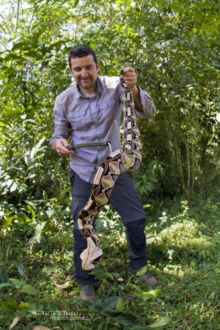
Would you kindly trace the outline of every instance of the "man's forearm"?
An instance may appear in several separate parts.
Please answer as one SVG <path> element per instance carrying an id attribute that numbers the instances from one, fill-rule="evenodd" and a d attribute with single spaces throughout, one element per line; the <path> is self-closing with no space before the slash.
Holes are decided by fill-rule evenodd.
<path id="1" fill-rule="evenodd" d="M 139 89 L 137 86 L 134 86 L 131 90 L 133 95 L 135 106 L 135 107 L 139 112 L 143 112 L 143 106 L 142 106 L 140 94 Z"/>

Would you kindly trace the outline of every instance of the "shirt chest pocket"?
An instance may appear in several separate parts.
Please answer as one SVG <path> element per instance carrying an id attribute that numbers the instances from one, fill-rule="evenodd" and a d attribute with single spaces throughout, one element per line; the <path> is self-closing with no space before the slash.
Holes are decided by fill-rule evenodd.
<path id="1" fill-rule="evenodd" d="M 80 129 L 84 127 L 86 127 L 85 126 L 89 120 L 88 116 L 88 112 L 87 109 L 78 109 L 74 111 L 69 111 L 67 114 L 67 119 L 74 130 L 75 129 Z"/>

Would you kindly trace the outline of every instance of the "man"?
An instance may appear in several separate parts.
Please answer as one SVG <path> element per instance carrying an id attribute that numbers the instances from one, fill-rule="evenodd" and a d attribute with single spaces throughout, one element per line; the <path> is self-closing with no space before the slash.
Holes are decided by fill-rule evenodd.
<path id="1" fill-rule="evenodd" d="M 75 144 L 99 141 L 110 141 L 113 151 L 120 147 L 121 91 L 119 78 L 98 76 L 99 66 L 95 52 L 88 45 L 77 45 L 70 50 L 69 57 L 70 71 L 76 83 L 72 85 L 60 94 L 56 99 L 54 111 L 55 128 L 51 141 L 52 149 L 62 156 L 70 156 L 71 179 L 73 204 L 72 208 L 74 223 L 74 272 L 75 278 L 80 287 L 80 295 L 83 300 L 93 301 L 95 297 L 94 285 L 95 279 L 91 272 L 83 270 L 80 257 L 81 252 L 86 248 L 86 241 L 77 227 L 77 219 L 80 211 L 86 203 L 90 195 L 94 176 L 102 160 L 106 158 L 109 152 L 108 148 L 99 148 L 95 147 L 78 149 L 73 153 L 68 149 L 69 141 L 69 136 Z M 128 245 L 131 272 L 135 272 L 146 264 L 146 239 L 144 231 L 145 225 L 145 215 L 140 198 L 135 190 L 130 173 L 121 173 L 111 194 L 109 200 L 120 215 L 125 225 Z M 126 66 L 123 71 L 124 79 L 131 90 L 134 98 L 136 114 L 144 118 L 155 113 L 155 106 L 150 96 L 137 85 L 137 75 L 134 69 Z M 145 273 L 140 279 L 149 285 L 155 286 L 157 281 L 151 274 Z"/>

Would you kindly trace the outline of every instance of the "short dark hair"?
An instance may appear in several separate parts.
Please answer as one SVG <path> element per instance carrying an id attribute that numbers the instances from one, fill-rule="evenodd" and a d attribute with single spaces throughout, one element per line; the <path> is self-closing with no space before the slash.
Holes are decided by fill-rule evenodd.
<path id="1" fill-rule="evenodd" d="M 87 45 L 80 44 L 75 46 L 70 50 L 69 55 L 69 65 L 71 69 L 71 59 L 74 58 L 78 58 L 90 55 L 92 55 L 93 58 L 96 64 L 97 64 L 97 57 L 95 52 L 91 47 Z"/>

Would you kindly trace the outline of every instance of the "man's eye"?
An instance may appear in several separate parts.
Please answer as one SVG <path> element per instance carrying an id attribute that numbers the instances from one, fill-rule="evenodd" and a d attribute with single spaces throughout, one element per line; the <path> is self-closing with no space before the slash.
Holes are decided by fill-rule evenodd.
<path id="1" fill-rule="evenodd" d="M 74 71 L 79 72 L 81 71 L 81 68 L 80 67 L 76 67 L 75 69 L 74 67 Z"/>

